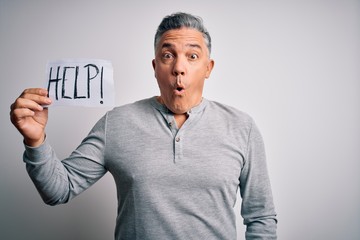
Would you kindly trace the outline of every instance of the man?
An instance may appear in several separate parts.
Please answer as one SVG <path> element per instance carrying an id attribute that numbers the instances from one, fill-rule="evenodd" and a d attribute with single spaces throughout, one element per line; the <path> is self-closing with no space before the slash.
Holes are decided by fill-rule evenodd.
<path id="1" fill-rule="evenodd" d="M 155 58 L 152 63 L 160 91 L 160 96 L 147 99 L 113 109 L 97 122 L 89 134 L 72 154 L 66 159 L 59 161 L 45 137 L 45 128 L 48 117 L 48 109 L 41 107 L 52 103 L 44 89 L 26 89 L 11 107 L 11 121 L 24 137 L 25 148 L 24 159 L 29 175 L 46 203 L 52 205 L 65 203 L 92 185 L 108 171 L 113 175 L 117 187 L 118 203 L 118 214 L 114 239 L 236 239 L 236 218 L 233 210 L 238 188 L 242 198 L 242 208 L 241 213 L 247 226 L 246 239 L 276 239 L 276 218 L 267 170 L 262 138 L 252 119 L 247 115 L 231 107 L 202 98 L 204 82 L 210 75 L 215 62 L 210 58 L 211 39 L 200 18 L 184 13 L 177 13 L 164 18 L 159 26 L 155 36 Z"/>

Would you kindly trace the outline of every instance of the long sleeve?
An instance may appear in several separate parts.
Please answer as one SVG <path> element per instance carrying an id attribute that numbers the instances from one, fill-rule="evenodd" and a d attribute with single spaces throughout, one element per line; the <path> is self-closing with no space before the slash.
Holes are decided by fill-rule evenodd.
<path id="1" fill-rule="evenodd" d="M 240 192 L 242 199 L 242 203 L 241 214 L 244 219 L 244 223 L 247 227 L 246 232 L 246 240 L 271 239 L 277 239 L 276 231 L 277 225 L 276 213 L 275 211 L 267 167 L 263 141 L 259 131 L 254 123 L 253 123 L 249 134 L 247 152 L 245 159 L 245 163 L 241 173 L 240 182 Z"/>
<path id="2" fill-rule="evenodd" d="M 36 148 L 25 146 L 25 151 L 23 157 L 29 175 L 36 187 L 45 203 L 53 205 L 65 203 L 85 190 L 103 176 L 107 171 L 104 165 L 105 137 L 105 117 L 103 117 L 94 127 L 89 134 L 72 154 L 67 158 L 61 161 L 57 157 L 53 149 L 50 145 L 47 140 L 40 146 Z"/>

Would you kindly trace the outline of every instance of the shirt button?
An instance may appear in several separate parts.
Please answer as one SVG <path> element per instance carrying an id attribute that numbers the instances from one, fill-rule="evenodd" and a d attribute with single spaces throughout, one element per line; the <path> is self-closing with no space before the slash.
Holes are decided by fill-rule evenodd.
<path id="1" fill-rule="evenodd" d="M 180 137 L 176 137 L 175 141 L 178 142 L 180 141 Z"/>

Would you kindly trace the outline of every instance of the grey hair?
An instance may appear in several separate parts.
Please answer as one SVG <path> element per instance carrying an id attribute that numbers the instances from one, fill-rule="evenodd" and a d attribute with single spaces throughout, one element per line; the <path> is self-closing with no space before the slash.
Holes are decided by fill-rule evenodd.
<path id="1" fill-rule="evenodd" d="M 203 23 L 202 19 L 200 17 L 189 14 L 187 13 L 180 12 L 164 17 L 157 30 L 155 35 L 154 44 L 154 48 L 156 49 L 158 42 L 159 44 L 160 39 L 165 32 L 171 30 L 175 29 L 179 29 L 183 27 L 190 28 L 197 30 L 202 33 L 210 55 L 211 51 L 211 38 L 209 33 L 204 26 Z"/>

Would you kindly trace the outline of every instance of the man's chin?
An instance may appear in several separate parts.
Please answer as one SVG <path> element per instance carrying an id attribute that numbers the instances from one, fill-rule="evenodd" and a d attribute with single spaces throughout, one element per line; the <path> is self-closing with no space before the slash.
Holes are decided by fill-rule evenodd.
<path id="1" fill-rule="evenodd" d="M 181 109 L 177 108 L 171 108 L 173 109 L 169 109 L 172 113 L 180 115 L 183 114 L 187 113 L 189 110 L 187 109 L 179 108 Z"/>
<path id="2" fill-rule="evenodd" d="M 170 105 L 172 106 L 167 106 L 170 111 L 175 114 L 184 114 L 188 112 L 191 108 L 186 105 L 174 104 Z"/>
<path id="3" fill-rule="evenodd" d="M 160 97 L 159 102 L 165 105 L 172 113 L 177 114 L 184 114 L 188 112 L 192 108 L 196 106 L 196 104 L 192 104 L 187 101 L 185 101 L 185 98 L 181 97 L 177 97 L 179 98 L 173 98 L 167 101 L 163 101 L 166 99 Z"/>

